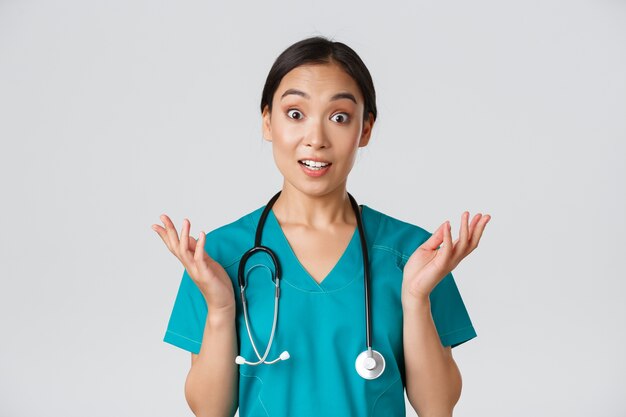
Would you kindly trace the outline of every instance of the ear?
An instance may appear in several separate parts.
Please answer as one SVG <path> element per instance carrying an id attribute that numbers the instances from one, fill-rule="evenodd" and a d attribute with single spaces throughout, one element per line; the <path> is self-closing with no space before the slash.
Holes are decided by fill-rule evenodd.
<path id="1" fill-rule="evenodd" d="M 262 113 L 262 128 L 263 136 L 264 140 L 271 142 L 272 141 L 271 132 L 271 122 L 270 124 L 271 115 L 268 104 L 266 105 Z"/>
<path id="2" fill-rule="evenodd" d="M 361 136 L 359 144 L 359 147 L 363 147 L 367 145 L 371 136 L 372 128 L 373 130 L 374 120 L 373 113 L 369 112 L 368 115 L 368 119 L 364 122 Z"/>

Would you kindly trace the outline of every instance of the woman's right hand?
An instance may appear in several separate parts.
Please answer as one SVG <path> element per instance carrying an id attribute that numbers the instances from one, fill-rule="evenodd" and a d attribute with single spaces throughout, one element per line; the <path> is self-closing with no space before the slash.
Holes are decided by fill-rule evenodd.
<path id="1" fill-rule="evenodd" d="M 179 259 L 203 295 L 212 314 L 222 312 L 234 312 L 235 302 L 234 292 L 230 277 L 221 265 L 210 257 L 204 249 L 206 234 L 202 232 L 197 240 L 189 236 L 190 224 L 189 219 L 184 219 L 180 239 L 174 225 L 168 216 L 164 214 L 160 217 L 165 227 L 155 224 L 152 227 L 162 239 L 171 253 Z"/>

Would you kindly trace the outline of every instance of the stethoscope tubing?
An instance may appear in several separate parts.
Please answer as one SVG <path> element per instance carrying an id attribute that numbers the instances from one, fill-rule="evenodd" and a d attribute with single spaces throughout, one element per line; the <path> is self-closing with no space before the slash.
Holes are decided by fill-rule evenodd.
<path id="1" fill-rule="evenodd" d="M 372 350 L 371 337 L 371 323 L 369 285 L 369 280 L 370 272 L 369 267 L 368 250 L 360 213 L 359 207 L 353 196 L 349 193 L 347 193 L 356 216 L 357 226 L 359 233 L 362 250 L 363 265 L 364 271 L 364 296 L 365 300 L 366 336 L 366 343 L 368 350 Z"/>
<path id="2" fill-rule="evenodd" d="M 268 247 L 261 245 L 262 234 L 266 219 L 272 206 L 281 194 L 282 190 L 276 193 L 266 205 L 257 224 L 254 246 L 243 255 L 240 261 L 238 269 L 238 277 L 246 327 L 250 341 L 259 361 L 255 362 L 249 362 L 239 355 L 236 362 L 242 364 L 257 365 L 261 363 L 271 364 L 289 358 L 288 352 L 283 352 L 280 357 L 270 361 L 265 360 L 270 350 L 274 337 L 277 321 L 280 292 L 280 282 L 282 275 L 280 263 L 273 251 Z M 273 280 L 275 285 L 274 318 L 270 337 L 263 358 L 259 353 L 251 333 L 247 309 L 247 301 L 245 295 L 245 265 L 249 257 L 258 252 L 266 252 L 271 258 L 275 267 L 275 272 Z M 371 315 L 369 279 L 370 275 L 368 249 L 362 221 L 361 213 L 358 204 L 351 194 L 347 193 L 356 218 L 362 251 L 364 275 L 365 321 L 366 319 L 365 334 L 367 349 L 358 356 L 355 365 L 360 375 L 367 379 L 377 378 L 384 370 L 385 364 L 384 358 L 380 353 L 373 350 L 371 340 Z"/>

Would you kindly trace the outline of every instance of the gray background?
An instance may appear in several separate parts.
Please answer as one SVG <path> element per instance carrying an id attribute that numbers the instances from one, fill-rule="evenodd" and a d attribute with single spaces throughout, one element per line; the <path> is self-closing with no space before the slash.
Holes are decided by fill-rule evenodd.
<path id="1" fill-rule="evenodd" d="M 0 177 L 2 193 L 0 287 L 0 416 L 191 416 L 183 392 L 191 355 L 162 341 L 183 268 L 150 228 L 164 211 L 180 226 L 184 217 L 191 219 L 193 236 L 232 221 L 264 204 L 283 184 L 268 143 L 262 140 L 259 104 L 263 83 L 273 61 L 285 47 L 305 37 L 321 34 L 349 44 L 361 55 L 374 77 L 380 114 L 370 145 L 361 150 L 347 187 L 360 203 L 431 230 L 449 218 L 456 238 L 462 210 L 492 214 L 479 247 L 453 271 L 479 337 L 452 351 L 463 376 L 463 392 L 454 416 L 626 416 L 623 344 L 626 337 L 623 263 L 625 227 L 626 3 L 622 1 L 560 1 L 338 2 L 325 1 L 241 3 L 132 1 L 1 1 L 0 8 Z"/>

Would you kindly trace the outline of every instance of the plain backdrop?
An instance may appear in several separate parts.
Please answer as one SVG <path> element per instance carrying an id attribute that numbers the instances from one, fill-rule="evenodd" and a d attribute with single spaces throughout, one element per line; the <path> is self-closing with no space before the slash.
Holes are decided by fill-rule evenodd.
<path id="1" fill-rule="evenodd" d="M 361 149 L 347 185 L 358 202 L 431 231 L 449 219 L 456 239 L 462 211 L 492 215 L 478 248 L 453 271 L 478 337 L 452 350 L 463 377 L 463 394 L 455 409 L 455 417 L 626 416 L 624 271 L 626 194 L 626 2 L 615 0 L 559 0 L 491 1 L 279 2 L 0 0 L 0 173 L 2 206 L 0 220 L 0 416 L 191 416 L 183 391 L 191 354 L 162 341 L 183 269 L 151 227 L 166 212 L 180 229 L 184 216 L 190 219 L 194 236 L 232 221 L 263 205 L 283 184 L 268 142 L 263 141 L 259 103 L 266 75 L 279 52 L 300 39 L 320 34 L 352 46 L 370 69 L 377 91 L 379 115 L 370 144 Z M 407 401 L 407 416 L 416 415 Z"/>

